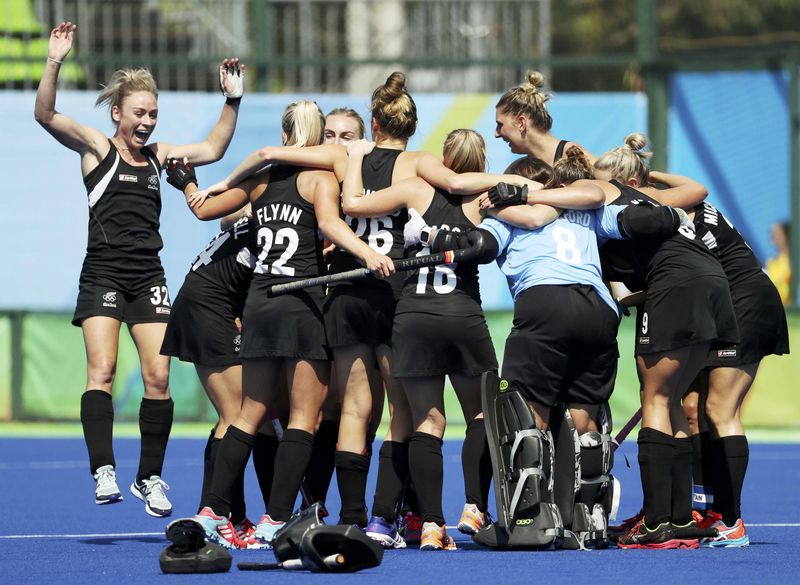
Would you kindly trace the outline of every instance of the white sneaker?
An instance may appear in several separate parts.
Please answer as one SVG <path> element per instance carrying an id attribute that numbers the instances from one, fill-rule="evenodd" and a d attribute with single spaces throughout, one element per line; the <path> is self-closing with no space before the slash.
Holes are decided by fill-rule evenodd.
<path id="1" fill-rule="evenodd" d="M 116 476 L 114 468 L 111 464 L 99 467 L 93 476 L 96 483 L 95 496 L 95 503 L 99 505 L 114 503 L 124 500 L 116 483 Z"/>
<path id="2" fill-rule="evenodd" d="M 171 488 L 158 476 L 154 475 L 149 478 L 143 479 L 141 483 L 135 480 L 131 485 L 130 490 L 133 495 L 145 502 L 145 510 L 147 514 L 156 517 L 165 517 L 171 515 L 172 511 L 172 505 L 166 496 L 165 491 Z"/>

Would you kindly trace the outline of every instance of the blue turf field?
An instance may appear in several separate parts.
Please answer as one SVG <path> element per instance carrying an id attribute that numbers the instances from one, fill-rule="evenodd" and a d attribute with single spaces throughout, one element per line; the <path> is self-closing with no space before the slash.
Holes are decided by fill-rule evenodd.
<path id="1" fill-rule="evenodd" d="M 676 551 L 622 551 L 492 552 L 478 547 L 453 529 L 459 548 L 457 552 L 388 551 L 381 566 L 349 577 L 287 572 L 245 573 L 233 567 L 228 574 L 182 576 L 161 574 L 157 555 L 167 543 L 162 533 L 168 521 L 147 516 L 141 503 L 127 492 L 138 462 L 138 440 L 122 439 L 115 441 L 119 482 L 126 501 L 112 506 L 96 506 L 93 502 L 93 483 L 88 471 L 85 445 L 81 439 L 0 439 L 0 498 L 4 511 L 0 525 L 1 582 L 71 585 L 112 583 L 116 585 L 169 582 L 236 583 L 251 582 L 319 583 L 330 580 L 391 585 L 444 582 L 448 585 L 523 583 L 591 583 L 594 577 L 602 584 L 629 583 L 653 585 L 685 583 L 800 583 L 800 497 L 800 445 L 751 444 L 750 468 L 745 486 L 743 509 L 753 544 L 747 549 Z M 170 443 L 164 475 L 172 490 L 168 494 L 175 505 L 174 518 L 194 514 L 200 483 L 203 440 L 175 439 Z M 641 499 L 634 441 L 629 441 L 619 450 L 615 472 L 623 483 L 621 518 L 636 513 Z M 445 442 L 445 514 L 449 524 L 456 524 L 463 501 L 460 466 L 460 442 Z M 256 522 L 263 511 L 253 473 L 248 469 L 247 481 L 249 516 Z M 236 551 L 234 561 L 274 561 L 270 551 Z M 335 513 L 338 509 L 338 497 L 334 486 L 327 505 Z M 629 457 L 631 468 L 624 466 L 623 451 Z M 373 468 L 367 494 L 375 483 Z"/>

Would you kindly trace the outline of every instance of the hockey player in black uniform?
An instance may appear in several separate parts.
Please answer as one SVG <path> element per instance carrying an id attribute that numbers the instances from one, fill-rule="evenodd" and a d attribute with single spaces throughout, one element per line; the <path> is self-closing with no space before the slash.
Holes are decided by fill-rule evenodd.
<path id="1" fill-rule="evenodd" d="M 112 441 L 113 413 L 111 394 L 116 365 L 119 329 L 126 322 L 138 350 L 144 386 L 139 418 L 142 441 L 139 468 L 131 485 L 131 493 L 144 501 L 147 514 L 166 517 L 172 510 L 161 475 L 165 451 L 172 423 L 173 406 L 168 387 L 169 358 L 158 354 L 170 312 L 169 296 L 158 253 L 163 245 L 159 232 L 161 166 L 169 156 L 185 158 L 198 166 L 221 159 L 234 133 L 242 87 L 242 70 L 237 59 L 224 60 L 220 68 L 220 86 L 227 100 L 220 117 L 205 141 L 184 146 L 160 142 L 147 144 L 157 124 L 157 85 L 146 69 L 117 70 L 97 101 L 97 105 L 108 104 L 115 132 L 110 139 L 97 129 L 83 126 L 55 109 L 57 77 L 61 64 L 71 49 L 77 25 L 67 22 L 51 30 L 46 67 L 36 95 L 35 118 L 61 144 L 81 155 L 81 168 L 88 194 L 89 222 L 87 252 L 80 278 L 78 302 L 72 323 L 82 328 L 87 354 L 87 386 L 81 400 L 81 418 L 90 460 L 90 469 L 96 482 L 95 503 L 106 504 L 123 500 L 117 484 Z"/>
<path id="2" fill-rule="evenodd" d="M 691 381 L 703 366 L 710 348 L 738 341 L 738 332 L 726 278 L 718 261 L 700 241 L 691 226 L 683 226 L 676 235 L 649 244 L 610 241 L 601 248 L 604 278 L 622 282 L 632 291 L 646 289 L 644 304 L 637 312 L 636 357 L 640 380 L 643 417 L 638 440 L 640 468 L 644 497 L 643 519 L 618 540 L 618 546 L 625 548 L 697 548 L 699 534 L 691 515 L 691 446 L 688 422 L 681 408 L 680 399 Z M 657 205 L 645 160 L 649 154 L 642 151 L 647 140 L 640 133 L 627 136 L 624 145 L 605 154 L 595 163 L 595 173 L 603 187 L 607 203 L 630 205 Z M 681 196 L 695 188 L 698 201 L 705 197 L 706 190 L 697 183 L 674 188 Z M 660 197 L 670 198 L 667 192 Z"/>
<path id="3" fill-rule="evenodd" d="M 743 237 L 722 213 L 707 201 L 694 208 L 694 223 L 698 238 L 717 256 L 728 279 L 740 335 L 740 343 L 710 350 L 705 366 L 684 398 L 683 406 L 692 426 L 694 502 L 696 508 L 705 509 L 706 513 L 700 523 L 717 529 L 718 536 L 701 541 L 701 546 L 718 547 L 742 547 L 750 543 L 741 515 L 741 492 L 749 456 L 749 449 L 741 419 L 741 406 L 755 378 L 761 359 L 768 355 L 789 354 L 789 342 L 785 312 L 778 292 Z"/>

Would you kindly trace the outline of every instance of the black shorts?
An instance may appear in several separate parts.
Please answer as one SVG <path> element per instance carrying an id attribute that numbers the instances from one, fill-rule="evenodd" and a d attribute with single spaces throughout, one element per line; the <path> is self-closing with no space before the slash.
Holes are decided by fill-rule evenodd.
<path id="1" fill-rule="evenodd" d="M 506 342 L 502 372 L 502 377 L 529 400 L 551 407 L 561 403 L 603 404 L 607 402 L 613 391 L 619 357 L 616 339 L 619 320 L 617 315 L 589 285 L 575 285 L 566 286 L 540 285 L 525 290 L 516 300 L 512 330 Z"/>
<path id="2" fill-rule="evenodd" d="M 187 276 L 172 305 L 172 310 L 160 354 L 176 357 L 180 360 L 206 366 L 227 366 L 241 364 L 239 354 L 241 343 L 241 336 L 235 323 L 236 317 L 241 318 L 244 306 L 244 295 L 235 295 L 191 271 Z"/>
<path id="3" fill-rule="evenodd" d="M 381 344 L 391 345 L 394 313 L 397 302 L 394 295 L 389 287 L 382 288 L 351 286 L 337 286 L 330 291 L 324 303 L 324 318 L 328 339 L 328 343 L 331 348 L 343 347 L 356 344 L 366 344 L 374 346 Z"/>
<path id="4" fill-rule="evenodd" d="M 485 319 L 482 314 L 463 315 L 459 316 L 403 312 L 395 316 L 392 335 L 393 345 L 393 369 L 395 377 L 417 377 L 456 374 L 467 376 L 476 376 L 486 371 L 497 371 L 498 366 L 493 345 Z"/>
<path id="5" fill-rule="evenodd" d="M 715 276 L 699 276 L 691 280 L 655 290 L 648 289 L 643 307 L 637 313 L 636 346 L 635 355 L 642 355 L 662 352 L 711 341 L 713 348 L 725 347 L 740 340 L 727 278 Z"/>
<path id="6" fill-rule="evenodd" d="M 770 282 L 757 286 L 745 286 L 732 290 L 732 298 L 740 335 L 740 343 L 710 350 L 706 365 L 712 367 L 735 367 L 758 362 L 767 355 L 781 355 L 789 353 L 789 338 L 785 312 L 778 292 Z"/>
<path id="7" fill-rule="evenodd" d="M 81 276 L 79 291 L 75 312 L 72 321 L 73 325 L 80 327 L 84 319 L 97 316 L 107 316 L 130 325 L 142 323 L 167 323 L 170 317 L 171 307 L 168 289 L 164 277 L 143 284 L 129 291 L 117 286 Z"/>
<path id="8" fill-rule="evenodd" d="M 327 345 L 322 310 L 324 295 L 322 287 L 314 287 L 291 293 L 268 297 L 268 288 L 275 283 L 274 279 L 256 275 L 251 284 L 247 297 L 242 320 L 243 324 L 241 358 L 290 358 L 312 360 L 330 360 L 330 352 Z"/>

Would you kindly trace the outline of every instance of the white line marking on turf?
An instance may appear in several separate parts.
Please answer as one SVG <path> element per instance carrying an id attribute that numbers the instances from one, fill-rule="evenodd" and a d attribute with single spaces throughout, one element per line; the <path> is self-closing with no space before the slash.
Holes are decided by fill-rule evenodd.
<path id="1" fill-rule="evenodd" d="M 22 535 L 0 535 L 0 539 L 35 539 L 39 538 L 43 539 L 48 538 L 79 538 L 126 537 L 153 536 L 163 536 L 165 532 L 160 532 L 123 533 L 109 533 L 103 534 L 99 533 L 95 534 L 44 534 Z"/>
<path id="2" fill-rule="evenodd" d="M 758 523 L 754 524 L 750 523 L 746 523 L 746 527 L 800 527 L 800 523 Z"/>

